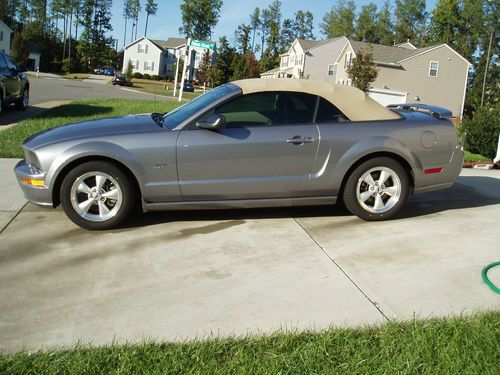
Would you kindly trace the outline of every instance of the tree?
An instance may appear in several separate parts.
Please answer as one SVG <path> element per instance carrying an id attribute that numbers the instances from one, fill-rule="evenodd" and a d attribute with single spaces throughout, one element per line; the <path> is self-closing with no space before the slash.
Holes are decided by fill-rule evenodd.
<path id="1" fill-rule="evenodd" d="M 361 9 L 356 21 L 355 38 L 360 41 L 371 43 L 377 42 L 377 29 L 376 25 L 377 13 L 377 7 L 374 3 L 370 3 L 361 7 Z"/>
<path id="2" fill-rule="evenodd" d="M 349 77 L 352 81 L 353 85 L 366 93 L 370 88 L 370 84 L 375 81 L 378 74 L 378 71 L 375 65 L 373 60 L 373 56 L 371 51 L 367 53 L 362 53 L 360 50 L 356 55 L 352 62 L 351 66 L 347 69 L 347 73 Z"/>
<path id="3" fill-rule="evenodd" d="M 150 15 L 156 15 L 158 8 L 158 6 L 155 0 L 146 0 L 145 10 L 146 12 L 146 21 L 144 37 L 145 36 L 147 35 L 148 21 Z"/>
<path id="4" fill-rule="evenodd" d="M 250 16 L 250 24 L 252 32 L 252 51 L 255 52 L 255 36 L 258 29 L 259 31 L 260 25 L 260 8 L 256 7 L 253 12 Z"/>
<path id="5" fill-rule="evenodd" d="M 215 85 L 220 85 L 228 82 L 233 74 L 232 64 L 236 53 L 234 48 L 231 47 L 225 36 L 224 36 L 219 39 L 217 54 L 217 61 L 214 68 L 215 74 Z"/>
<path id="6" fill-rule="evenodd" d="M 328 38 L 341 37 L 339 36 L 353 37 L 355 30 L 355 22 L 356 6 L 353 0 L 338 0 L 336 5 L 323 17 L 323 21 L 320 25 L 322 33 Z"/>
<path id="7" fill-rule="evenodd" d="M 202 40 L 206 40 L 211 38 L 213 28 L 217 25 L 220 15 L 220 10 L 223 4 L 222 0 L 184 0 L 180 6 L 182 14 L 182 25 L 179 29 L 179 33 L 183 34 L 187 38 L 192 38 Z"/>
<path id="8" fill-rule="evenodd" d="M 280 43 L 282 47 L 281 49 L 281 53 L 285 52 L 291 45 L 297 36 L 296 31 L 295 29 L 294 31 L 294 23 L 295 22 L 290 19 L 285 19 L 282 26 L 281 30 Z"/>
<path id="9" fill-rule="evenodd" d="M 136 40 L 137 38 L 138 20 L 141 9 L 140 0 L 130 0 L 130 16 L 132 20 L 132 24 L 131 41 Z"/>
<path id="10" fill-rule="evenodd" d="M 133 65 L 131 59 L 128 59 L 126 68 L 124 74 L 124 75 L 129 81 L 132 79 L 133 73 Z"/>
<path id="11" fill-rule="evenodd" d="M 236 39 L 237 46 L 242 54 L 246 54 L 250 49 L 250 40 L 251 26 L 249 25 L 248 25 L 243 24 L 239 25 L 235 33 L 235 41 Z"/>
<path id="12" fill-rule="evenodd" d="M 268 8 L 264 10 L 263 15 L 262 23 L 268 25 L 268 32 L 266 40 L 266 48 L 263 52 L 260 63 L 261 64 L 260 68 L 265 71 L 274 67 L 279 63 L 279 53 L 283 50 L 280 43 L 281 13 L 281 1 L 276 0 L 270 4 Z"/>
<path id="13" fill-rule="evenodd" d="M 415 44 L 421 44 L 420 42 L 425 32 L 425 23 L 427 16 L 425 0 L 396 0 L 396 6 L 395 15 L 396 19 L 395 30 L 395 39 L 396 43 L 400 43 L 408 41 L 408 40 Z"/>
<path id="14" fill-rule="evenodd" d="M 375 28 L 375 32 L 376 36 L 374 42 L 378 44 L 389 45 L 394 45 L 394 25 L 392 21 L 392 17 L 390 1 L 386 0 L 382 8 L 376 15 Z"/>
<path id="15" fill-rule="evenodd" d="M 21 66 L 25 66 L 29 57 L 29 52 L 27 42 L 22 32 L 16 32 L 12 40 L 12 44 L 11 49 L 12 57 L 15 63 Z"/>
<path id="16" fill-rule="evenodd" d="M 294 37 L 302 39 L 314 40 L 315 37 L 312 31 L 313 29 L 313 24 L 314 18 L 312 12 L 300 10 L 295 13 L 295 17 L 293 25 L 293 29 Z"/>
<path id="17" fill-rule="evenodd" d="M 123 16 L 125 21 L 124 34 L 124 41 L 123 43 L 125 48 L 126 43 L 127 25 L 127 21 L 132 18 L 132 0 L 124 0 L 123 9 Z"/>
<path id="18" fill-rule="evenodd" d="M 201 83 L 205 84 L 208 83 L 209 74 L 210 72 L 209 71 L 211 67 L 211 55 L 209 50 L 206 50 L 203 54 L 197 70 L 196 69 L 195 77 L 197 81 L 201 84 Z"/>

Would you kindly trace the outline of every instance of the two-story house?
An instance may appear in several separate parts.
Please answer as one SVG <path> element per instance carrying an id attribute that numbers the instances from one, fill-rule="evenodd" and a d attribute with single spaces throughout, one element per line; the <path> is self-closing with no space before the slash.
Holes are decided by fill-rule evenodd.
<path id="1" fill-rule="evenodd" d="M 123 71 L 125 71 L 129 60 L 131 61 L 133 68 L 133 72 L 138 72 L 144 74 L 163 76 L 171 76 L 175 74 L 174 67 L 179 57 L 185 61 L 186 57 L 187 39 L 183 38 L 169 38 L 166 40 L 158 40 L 142 37 L 124 47 Z M 198 47 L 191 47 L 191 59 L 187 73 L 188 80 L 192 80 L 199 65 L 202 55 L 208 50 Z M 212 63 L 215 56 L 211 50 Z"/>
<path id="2" fill-rule="evenodd" d="M 339 37 L 319 42 L 312 41 L 310 46 L 304 50 L 301 75 L 292 74 L 280 75 L 281 71 L 273 73 L 273 78 L 284 77 L 297 78 L 301 77 L 328 81 L 333 83 L 352 84 L 348 76 L 347 71 L 357 54 L 371 52 L 378 71 L 377 79 L 372 83 L 372 87 L 368 94 L 383 105 L 391 104 L 419 102 L 441 106 L 450 109 L 455 117 L 460 117 L 463 112 L 466 86 L 470 64 L 467 60 L 446 44 L 417 48 L 408 42 L 393 46 L 389 46 L 360 42 L 344 37 Z M 261 76 L 265 77 L 267 72 Z"/>
<path id="3" fill-rule="evenodd" d="M 10 27 L 0 20 L 0 52 L 3 52 L 7 54 L 10 54 L 10 50 L 11 38 L 13 31 Z"/>

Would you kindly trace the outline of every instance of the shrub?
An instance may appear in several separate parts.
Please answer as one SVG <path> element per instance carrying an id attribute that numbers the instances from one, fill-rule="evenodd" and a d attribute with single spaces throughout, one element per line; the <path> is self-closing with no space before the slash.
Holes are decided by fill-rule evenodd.
<path id="1" fill-rule="evenodd" d="M 150 80 L 151 78 L 152 77 L 148 74 L 146 72 L 143 76 L 144 79 L 146 79 Z"/>
<path id="2" fill-rule="evenodd" d="M 152 78 L 153 80 L 160 81 L 162 78 L 158 75 L 153 75 Z"/>
<path id="3" fill-rule="evenodd" d="M 144 78 L 143 77 L 143 74 L 139 72 L 135 72 L 134 74 L 133 72 L 133 78 L 140 79 Z"/>
<path id="4" fill-rule="evenodd" d="M 498 139 L 500 132 L 500 103 L 484 106 L 476 111 L 471 118 L 465 118 L 460 128 L 460 133 L 468 132 L 466 144 L 468 151 L 476 154 L 480 154 L 491 159 L 495 158 L 498 143 Z"/>

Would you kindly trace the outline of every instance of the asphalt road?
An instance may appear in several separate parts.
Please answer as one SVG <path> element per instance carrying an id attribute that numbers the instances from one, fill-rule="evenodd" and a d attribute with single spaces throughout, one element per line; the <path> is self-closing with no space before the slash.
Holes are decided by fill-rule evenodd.
<path id="1" fill-rule="evenodd" d="M 8 107 L 0 118 L 0 127 L 12 124 L 33 116 L 39 113 L 48 107 L 59 104 L 63 101 L 92 98 L 114 98 L 137 99 L 158 100 L 167 101 L 172 99 L 167 97 L 133 91 L 129 88 L 125 88 L 108 84 L 104 84 L 96 77 L 91 77 L 85 81 L 65 79 L 52 75 L 45 75 L 38 77 L 29 74 L 30 86 L 30 108 L 26 111 L 16 111 L 13 106 Z"/>
<path id="2" fill-rule="evenodd" d="M 60 209 L 42 209 L 26 203 L 12 173 L 14 159 L 0 159 L 0 237 L 0 351 L 29 350 L 82 343 L 136 342 L 146 338 L 177 341 L 209 335 L 260 334 L 281 328 L 320 329 L 330 326 L 354 326 L 383 323 L 389 319 L 405 319 L 466 313 L 478 310 L 500 308 L 500 298 L 483 283 L 480 269 L 499 258 L 500 171 L 463 170 L 459 182 L 450 189 L 412 197 L 398 219 L 384 222 L 365 222 L 336 207 L 314 207 L 310 208 L 149 213 L 132 218 L 120 229 L 97 232 L 86 231 L 74 225 Z M 490 271 L 492 281 L 500 286 L 500 268 Z"/>

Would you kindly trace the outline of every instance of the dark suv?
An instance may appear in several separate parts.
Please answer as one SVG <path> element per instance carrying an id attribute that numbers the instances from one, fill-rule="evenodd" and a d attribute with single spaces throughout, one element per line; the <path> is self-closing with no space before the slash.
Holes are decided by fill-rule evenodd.
<path id="1" fill-rule="evenodd" d="M 16 65 L 8 55 L 0 52 L 0 115 L 6 106 L 12 103 L 14 103 L 17 109 L 22 110 L 27 109 L 29 102 L 29 82 L 23 71 Z"/>

